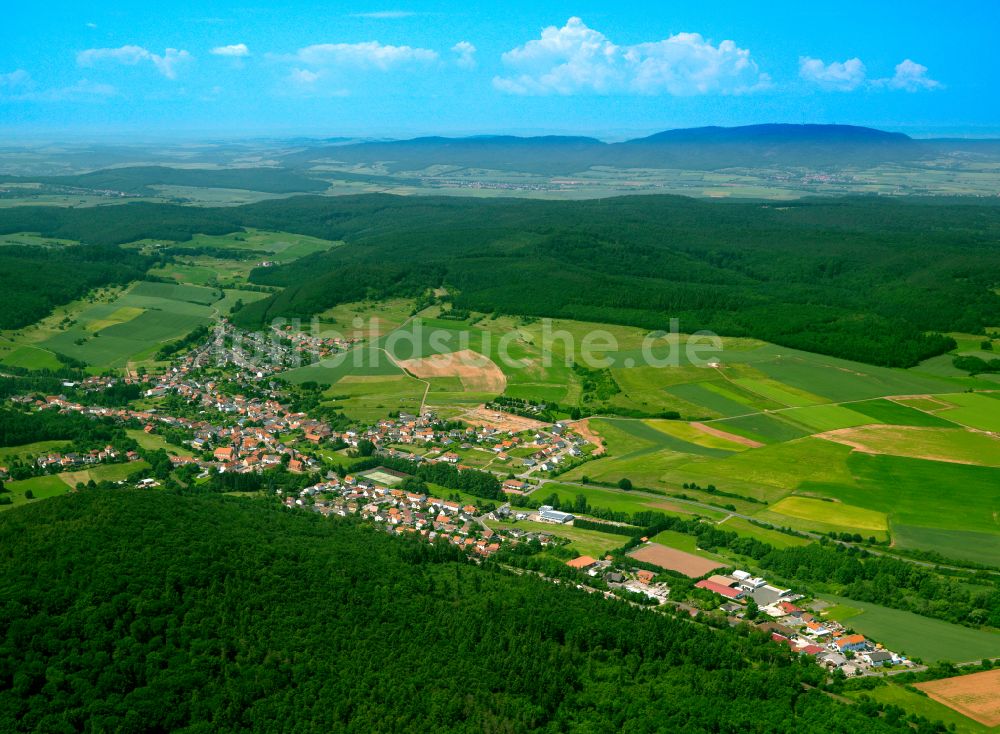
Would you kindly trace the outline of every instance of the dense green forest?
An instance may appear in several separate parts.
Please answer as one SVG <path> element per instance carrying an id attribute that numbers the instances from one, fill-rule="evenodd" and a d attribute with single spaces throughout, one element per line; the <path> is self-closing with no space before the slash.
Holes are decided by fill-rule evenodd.
<path id="1" fill-rule="evenodd" d="M 39 231 L 46 235 L 110 244 L 150 237 L 185 241 L 198 232 L 219 234 L 249 227 L 297 232 L 352 244 L 251 274 L 253 282 L 286 287 L 285 291 L 246 307 L 235 317 L 240 325 L 255 326 L 277 316 L 305 316 L 359 296 L 412 295 L 416 289 L 446 284 L 460 309 L 628 324 L 651 329 L 667 328 L 671 317 L 679 318 L 681 330 L 711 329 L 723 335 L 752 336 L 791 347 L 885 365 L 906 366 L 953 347 L 953 341 L 933 333 L 956 330 L 977 333 L 1000 321 L 1000 298 L 995 294 L 1000 266 L 1000 207 L 964 202 L 874 199 L 817 199 L 785 204 L 709 202 L 666 196 L 629 197 L 585 202 L 419 198 L 371 195 L 332 198 L 301 197 L 228 208 L 195 208 L 142 204 L 83 210 L 29 207 L 0 210 L 0 232 Z"/>
<path id="2" fill-rule="evenodd" d="M 0 176 L 0 182 L 15 181 L 31 181 L 53 186 L 77 188 L 92 190 L 109 190 L 142 195 L 154 195 L 158 193 L 152 186 L 167 185 L 252 190 L 279 194 L 323 191 L 328 187 L 328 183 L 286 169 L 268 168 L 210 169 L 186 169 L 158 166 L 136 166 L 100 170 L 78 175 L 29 177 Z"/>
<path id="3" fill-rule="evenodd" d="M 109 285 L 121 285 L 140 278 L 153 263 L 153 259 L 115 246 L 102 244 L 58 248 L 12 245 L 0 247 L 0 328 L 18 328 L 32 323 L 49 314 L 54 307 L 78 298 L 94 288 Z"/>
<path id="4" fill-rule="evenodd" d="M 877 709 L 849 707 L 814 689 L 826 674 L 755 632 L 717 630 L 563 586 L 467 562 L 453 548 L 400 539 L 344 521 L 239 498 L 182 496 L 163 492 L 89 490 L 3 514 L 0 518 L 0 728 L 6 731 L 40 732 L 413 731 L 515 732 L 527 731 L 832 732 L 944 731 L 938 727 L 879 717 Z"/>

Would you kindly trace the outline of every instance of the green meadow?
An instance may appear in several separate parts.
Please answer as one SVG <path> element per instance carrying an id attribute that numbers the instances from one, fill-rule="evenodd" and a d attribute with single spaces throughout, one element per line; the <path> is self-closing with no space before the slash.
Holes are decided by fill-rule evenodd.
<path id="1" fill-rule="evenodd" d="M 9 505 L 0 505 L 0 510 L 10 509 L 25 504 L 64 494 L 70 491 L 71 487 L 57 475 L 44 475 L 23 480 L 5 482 L 6 489 L 13 502 Z M 33 494 L 33 499 L 29 499 L 24 495 L 29 491 Z"/>
<path id="2" fill-rule="evenodd" d="M 987 727 L 930 698 L 890 682 L 886 685 L 875 688 L 871 690 L 846 692 L 846 696 L 856 699 L 865 694 L 875 701 L 883 704 L 898 706 L 907 712 L 922 716 L 932 721 L 940 721 L 958 734 L 987 734 L 998 731 L 996 727 Z"/>
<path id="3" fill-rule="evenodd" d="M 626 540 L 624 536 L 564 525 L 554 525 L 550 523 L 523 520 L 510 523 L 490 520 L 488 524 L 492 529 L 515 528 L 531 532 L 540 532 L 570 541 L 568 547 L 580 555 L 587 555 L 597 558 L 601 558 L 613 549 L 621 547 Z"/>
<path id="4" fill-rule="evenodd" d="M 858 632 L 884 644 L 888 648 L 911 657 L 919 658 L 928 663 L 939 661 L 962 662 L 1000 656 L 1000 632 L 977 630 L 907 612 L 821 593 L 822 598 L 838 605 L 860 609 L 861 613 L 849 617 L 843 623 Z"/>
<path id="5" fill-rule="evenodd" d="M 555 482 L 548 482 L 536 489 L 531 496 L 536 499 L 544 499 L 555 493 L 559 497 L 561 506 L 572 505 L 581 494 L 592 507 L 633 514 L 646 511 L 681 512 L 704 514 L 711 514 L 694 507 L 686 508 L 681 504 L 671 502 L 667 496 L 661 499 L 653 495 L 639 492 L 630 492 L 593 486 L 568 485 Z"/>
<path id="6" fill-rule="evenodd" d="M 750 537 L 769 544 L 778 549 L 807 545 L 811 540 L 756 525 L 742 518 L 730 516 L 719 524 L 720 529 L 735 532 L 741 536 Z"/>
<path id="7" fill-rule="evenodd" d="M 43 454 L 54 452 L 62 452 L 69 444 L 65 441 L 54 440 L 50 441 L 43 441 L 20 445 L 4 447 L 0 448 L 0 466 L 6 466 L 14 460 L 19 459 L 23 461 L 29 461 Z"/>
<path id="8" fill-rule="evenodd" d="M 175 284 L 143 281 L 135 284 L 129 289 L 111 300 L 87 306 L 76 314 L 72 325 L 50 331 L 48 337 L 31 347 L 60 353 L 86 363 L 95 369 L 122 368 L 129 362 L 153 353 L 165 342 L 182 337 L 198 326 L 211 323 L 216 312 L 212 305 L 226 296 L 220 290 L 185 284 Z"/>

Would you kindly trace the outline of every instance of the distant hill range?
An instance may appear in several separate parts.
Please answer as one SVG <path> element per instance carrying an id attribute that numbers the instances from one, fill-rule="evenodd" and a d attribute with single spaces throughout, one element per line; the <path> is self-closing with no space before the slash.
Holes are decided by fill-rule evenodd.
<path id="1" fill-rule="evenodd" d="M 390 186 L 423 185 L 422 175 L 435 167 L 452 176 L 486 170 L 569 177 L 599 166 L 615 170 L 654 169 L 717 171 L 728 169 L 833 170 L 893 164 L 918 165 L 933 161 L 946 167 L 954 163 L 1000 165 L 1000 140 L 914 139 L 904 134 L 851 125 L 765 124 L 737 127 L 705 127 L 669 130 L 623 142 L 609 143 L 590 137 L 485 135 L 453 138 L 436 136 L 401 140 L 361 140 L 350 138 L 295 138 L 266 140 L 255 149 L 251 143 L 216 144 L 197 151 L 183 150 L 184 168 L 164 150 L 126 149 L 98 146 L 72 156 L 73 175 L 0 175 L 0 185 L 33 183 L 86 190 L 123 192 L 138 196 L 163 194 L 161 187 L 176 187 L 167 193 L 183 195 L 179 187 L 247 190 L 274 194 L 325 192 L 331 180 Z M 247 164 L 248 158 L 269 161 L 267 166 Z"/>
<path id="2" fill-rule="evenodd" d="M 834 167 L 912 161 L 956 154 L 1000 157 L 1000 140 L 916 140 L 904 134 L 850 125 L 765 124 L 737 127 L 706 127 L 670 130 L 619 143 L 606 143 L 591 137 L 556 136 L 522 137 L 511 136 L 437 137 L 333 145 L 315 144 L 284 157 L 284 164 L 291 167 L 308 166 L 320 160 L 356 165 L 380 162 L 391 172 L 423 169 L 435 165 L 559 174 L 569 174 L 597 166 L 620 168 L 674 168 L 704 170 L 731 168 L 793 167 Z"/>

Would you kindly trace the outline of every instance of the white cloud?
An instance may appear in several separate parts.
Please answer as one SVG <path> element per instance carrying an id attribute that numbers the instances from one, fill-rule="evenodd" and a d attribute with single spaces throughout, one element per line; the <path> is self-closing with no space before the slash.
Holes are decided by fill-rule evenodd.
<path id="1" fill-rule="evenodd" d="M 151 62 L 162 75 L 170 79 L 176 79 L 176 66 L 192 59 L 189 51 L 167 48 L 162 56 L 136 45 L 127 45 L 117 48 L 95 48 L 82 51 L 77 55 L 77 62 L 80 67 L 91 67 L 100 62 L 105 61 L 127 65 L 135 65 L 147 61 Z"/>
<path id="2" fill-rule="evenodd" d="M 470 69 L 476 67 L 476 58 L 475 60 L 476 47 L 471 43 L 467 41 L 460 41 L 453 46 L 450 50 L 458 55 L 456 63 L 460 68 Z"/>
<path id="3" fill-rule="evenodd" d="M 826 64 L 820 59 L 808 57 L 799 57 L 799 74 L 802 79 L 815 84 L 824 89 L 838 91 L 851 91 L 856 89 L 864 83 L 866 78 L 866 68 L 859 58 L 849 59 L 843 62 L 833 62 Z"/>
<path id="4" fill-rule="evenodd" d="M 0 91 L 7 90 L 11 90 L 25 87 L 31 84 L 31 77 L 29 73 L 22 69 L 18 69 L 11 72 L 5 73 L 0 73 Z"/>
<path id="5" fill-rule="evenodd" d="M 246 44 L 242 43 L 234 44 L 216 47 L 211 49 L 210 53 L 217 56 L 234 57 L 238 58 L 248 56 L 250 52 Z"/>
<path id="6" fill-rule="evenodd" d="M 432 50 L 407 46 L 384 45 L 376 41 L 349 44 L 315 44 L 301 49 L 290 58 L 300 63 L 315 67 L 346 67 L 386 71 L 396 66 L 429 63 L 438 59 L 438 53 Z"/>
<path id="7" fill-rule="evenodd" d="M 385 11 L 351 13 L 349 17 L 369 19 L 400 19 L 413 16 L 417 13 L 411 11 L 393 10 Z"/>
<path id="8" fill-rule="evenodd" d="M 907 58 L 896 66 L 894 77 L 867 80 L 867 69 L 860 59 L 854 58 L 841 62 L 833 62 L 826 64 L 820 59 L 808 57 L 799 57 L 799 74 L 801 78 L 824 89 L 834 91 L 852 91 L 862 87 L 902 90 L 912 92 L 942 88 L 942 83 L 927 77 L 928 68 Z"/>
<path id="9" fill-rule="evenodd" d="M 321 77 L 320 73 L 304 69 L 294 68 L 289 75 L 289 80 L 298 85 L 304 86 L 308 86 L 313 84 Z"/>
<path id="10" fill-rule="evenodd" d="M 662 40 L 626 46 L 616 45 L 602 33 L 586 26 L 580 18 L 573 17 L 561 28 L 551 26 L 544 29 L 540 37 L 503 54 L 502 61 L 518 73 L 513 76 L 493 78 L 494 87 L 508 93 L 529 95 L 595 93 L 601 94 L 690 95 L 713 93 L 737 95 L 770 86 L 770 76 L 761 72 L 748 51 L 727 40 L 715 45 L 696 33 L 681 33 Z"/>
<path id="11" fill-rule="evenodd" d="M 895 74 L 891 78 L 876 80 L 874 84 L 892 89 L 904 90 L 910 92 L 939 89 L 943 87 L 941 83 L 927 76 L 928 68 L 909 59 L 905 59 L 895 66 Z"/>
<path id="12" fill-rule="evenodd" d="M 85 24 L 87 28 L 92 29 L 97 29 L 97 24 L 93 22 L 88 22 Z"/>

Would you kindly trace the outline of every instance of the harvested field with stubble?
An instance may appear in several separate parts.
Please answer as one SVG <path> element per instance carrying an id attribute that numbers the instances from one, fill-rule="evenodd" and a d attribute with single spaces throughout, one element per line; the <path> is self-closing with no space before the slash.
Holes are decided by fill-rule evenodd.
<path id="1" fill-rule="evenodd" d="M 506 387 L 506 377 L 496 364 L 488 358 L 476 352 L 467 349 L 450 353 L 433 355 L 429 357 L 398 361 L 399 366 L 414 376 L 422 379 L 440 377 L 459 377 L 465 391 L 502 394 Z"/>
<path id="2" fill-rule="evenodd" d="M 691 578 L 698 578 L 724 565 L 714 561 L 655 543 L 648 543 L 628 555 L 638 560 L 681 573 Z"/>
<path id="3" fill-rule="evenodd" d="M 987 727 L 1000 727 L 1000 668 L 977 673 L 915 684 L 917 688 L 923 691 L 931 698 Z"/>

